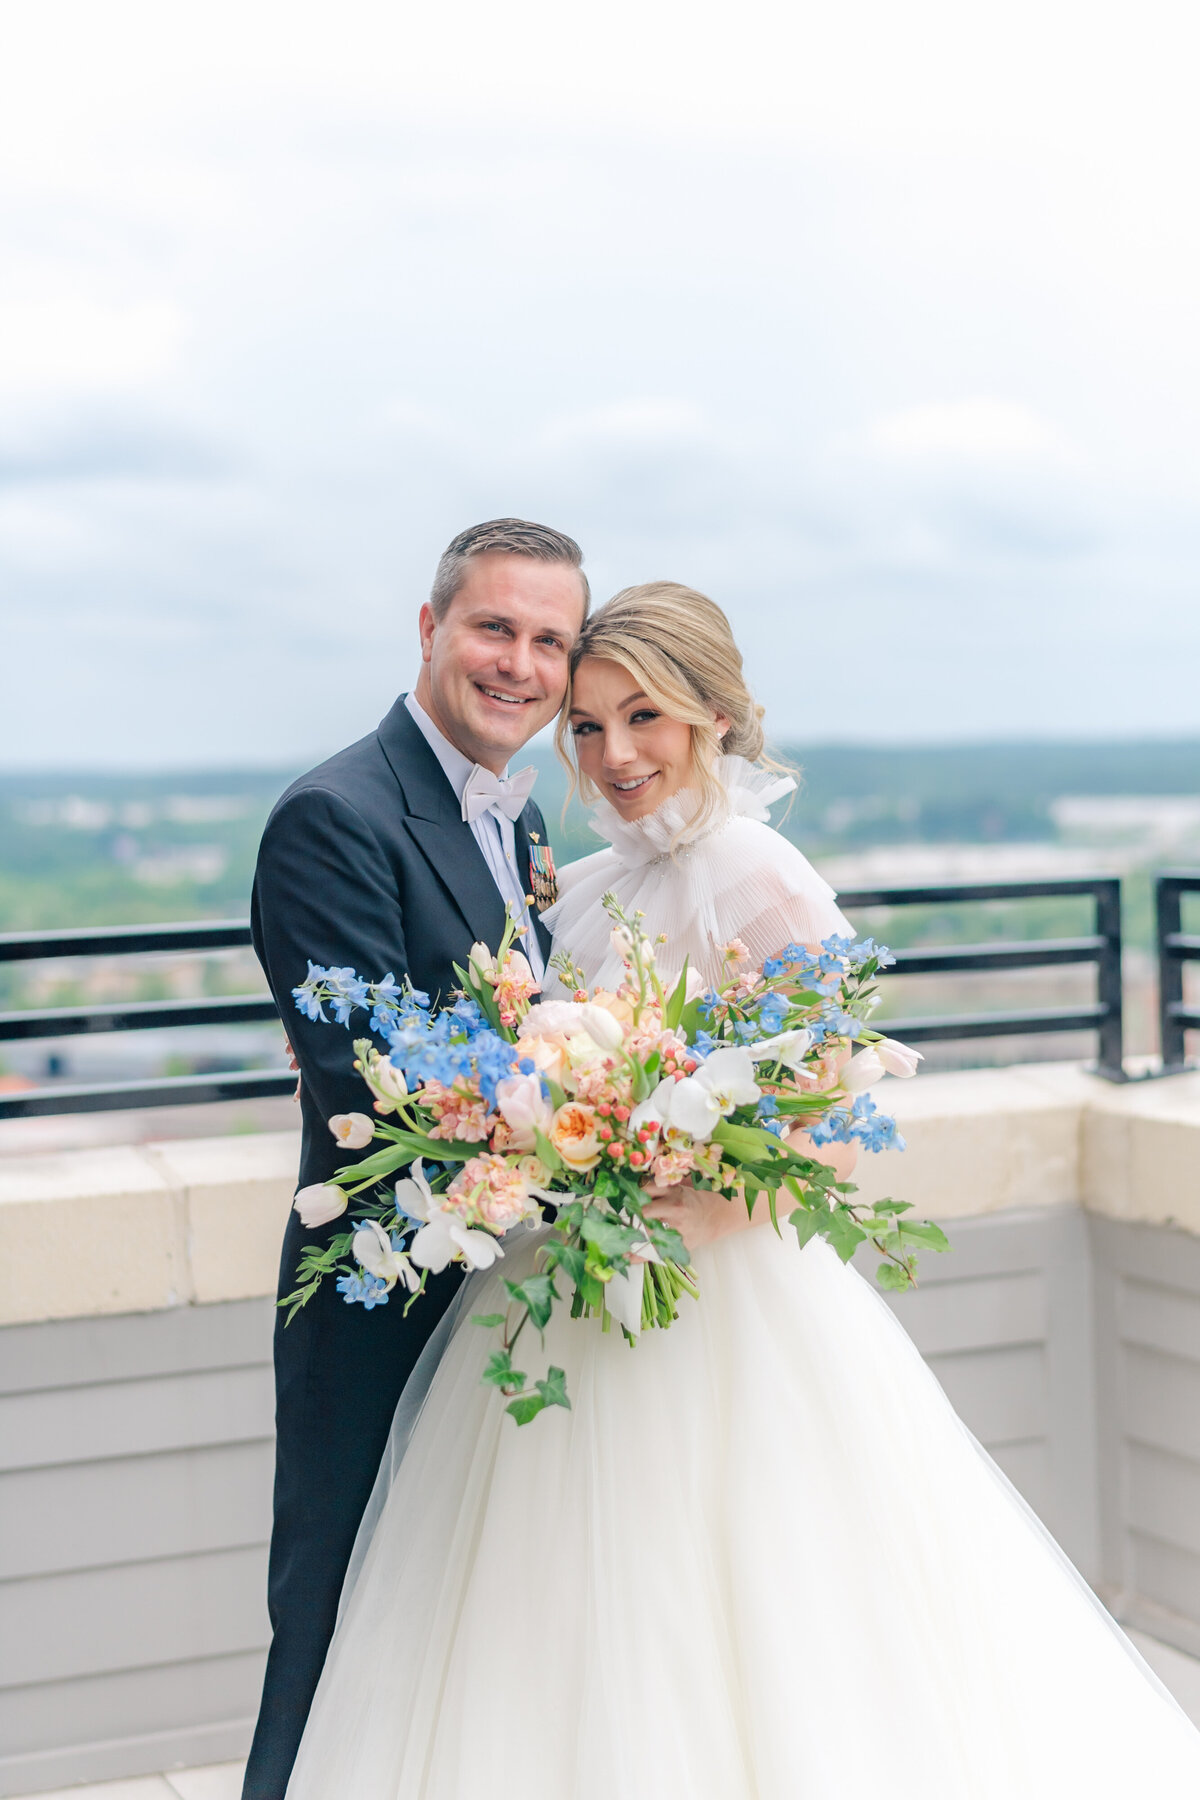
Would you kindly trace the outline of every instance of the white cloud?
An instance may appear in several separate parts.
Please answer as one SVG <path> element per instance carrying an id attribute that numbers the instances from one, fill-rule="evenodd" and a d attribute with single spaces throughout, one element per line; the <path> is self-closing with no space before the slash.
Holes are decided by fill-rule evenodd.
<path id="1" fill-rule="evenodd" d="M 84 395 L 142 386 L 168 373 L 175 366 L 187 325 L 180 308 L 169 303 L 147 301 L 117 305 L 80 293 L 64 293 L 65 279 L 54 284 L 61 289 L 23 298 L 0 297 L 0 390 L 9 394 Z"/>
<path id="2" fill-rule="evenodd" d="M 900 462 L 962 458 L 983 462 L 1019 462 L 1066 459 L 1071 449 L 1062 433 L 1030 406 L 997 398 L 977 397 L 955 401 L 927 403 L 878 418 L 866 430 L 862 439 L 871 450 Z"/>

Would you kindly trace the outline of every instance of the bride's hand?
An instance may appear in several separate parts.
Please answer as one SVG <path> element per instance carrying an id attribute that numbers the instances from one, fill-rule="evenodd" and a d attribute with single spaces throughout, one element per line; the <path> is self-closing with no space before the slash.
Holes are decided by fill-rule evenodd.
<path id="1" fill-rule="evenodd" d="M 743 1229 L 749 1222 L 744 1208 L 716 1193 L 682 1183 L 666 1187 L 654 1186 L 646 1190 L 655 1197 L 644 1209 L 646 1215 L 679 1232 L 690 1253 L 730 1233 Z"/>

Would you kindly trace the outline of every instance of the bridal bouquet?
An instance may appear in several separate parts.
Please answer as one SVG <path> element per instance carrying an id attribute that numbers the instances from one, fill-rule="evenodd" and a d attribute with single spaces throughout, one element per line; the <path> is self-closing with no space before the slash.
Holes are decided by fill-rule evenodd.
<path id="1" fill-rule="evenodd" d="M 543 1001 L 511 920 L 496 954 L 476 943 L 452 1005 L 434 1009 L 426 995 L 388 976 L 370 984 L 351 969 L 311 967 L 293 996 L 306 1017 L 346 1024 L 360 1007 L 388 1049 L 357 1039 L 354 1064 L 373 1097 L 373 1112 L 335 1116 L 329 1129 L 350 1151 L 381 1146 L 295 1198 L 295 1208 L 310 1229 L 350 1214 L 347 1228 L 303 1251 L 288 1319 L 332 1276 L 345 1300 L 372 1309 L 402 1293 L 411 1307 L 429 1278 L 453 1261 L 484 1270 L 503 1258 L 506 1233 L 542 1221 L 545 1203 L 557 1209 L 531 1275 L 505 1283 L 508 1310 L 473 1320 L 501 1334 L 482 1378 L 503 1390 L 520 1425 L 550 1405 L 570 1405 L 561 1368 L 533 1382 L 512 1358 L 526 1325 L 543 1332 L 556 1303 L 569 1298 L 572 1317 L 598 1314 L 606 1331 L 615 1320 L 632 1343 L 642 1329 L 670 1326 L 682 1295 L 699 1296 L 679 1232 L 648 1215 L 649 1189 L 689 1182 L 748 1208 L 764 1203 L 778 1232 L 780 1198 L 800 1244 L 822 1235 L 845 1261 L 866 1240 L 879 1251 L 878 1280 L 889 1289 L 914 1283 L 916 1249 L 947 1247 L 939 1227 L 907 1220 L 908 1203 L 860 1204 L 828 1165 L 789 1146 L 788 1132 L 801 1127 L 815 1146 L 851 1141 L 870 1151 L 904 1147 L 893 1120 L 877 1110 L 865 1089 L 884 1072 L 912 1075 L 920 1055 L 870 1028 L 879 972 L 895 959 L 872 939 L 827 938 L 818 953 L 794 944 L 756 968 L 738 939 L 725 946 L 723 979 L 708 990 L 685 969 L 669 986 L 658 972 L 659 949 L 610 894 L 605 900 L 625 975 L 616 992 L 588 988 L 583 973 L 562 956 L 554 962 L 571 999 Z"/>

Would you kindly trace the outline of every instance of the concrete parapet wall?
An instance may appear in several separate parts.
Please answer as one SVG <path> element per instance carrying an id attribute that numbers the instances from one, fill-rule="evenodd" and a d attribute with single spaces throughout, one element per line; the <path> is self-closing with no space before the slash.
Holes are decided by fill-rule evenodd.
<path id="1" fill-rule="evenodd" d="M 104 1148 L 0 1161 L 0 1324 L 147 1311 L 194 1302 L 205 1304 L 270 1295 L 275 1291 L 281 1233 L 294 1187 L 299 1135 L 288 1133 Z M 906 1153 L 864 1159 L 857 1178 L 864 1193 L 907 1199 L 918 1213 L 942 1220 L 978 1217 L 1019 1208 L 1075 1205 L 1116 1220 L 1169 1225 L 1200 1236 L 1200 1073 L 1116 1087 L 1072 1065 L 1035 1065 L 1022 1068 L 958 1072 L 884 1083 L 876 1092 L 880 1105 L 896 1113 L 909 1144 Z"/>
<path id="2" fill-rule="evenodd" d="M 248 1743 L 268 1636 L 265 1583 L 272 1458 L 271 1301 L 299 1146 L 295 1133 L 82 1151 L 0 1163 L 0 1796 L 241 1755 Z M 922 1258 L 922 1287 L 893 1299 L 897 1312 L 963 1417 L 1120 1616 L 1189 1651 L 1200 1647 L 1200 1074 L 1115 1088 L 1071 1066 L 936 1075 L 878 1090 L 910 1141 L 906 1155 L 867 1159 L 860 1178 L 867 1193 L 891 1193 L 946 1223 L 954 1253 Z"/>

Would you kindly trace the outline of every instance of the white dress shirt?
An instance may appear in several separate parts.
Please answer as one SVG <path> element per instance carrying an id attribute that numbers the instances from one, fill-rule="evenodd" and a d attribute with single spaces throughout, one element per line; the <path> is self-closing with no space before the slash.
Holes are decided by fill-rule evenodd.
<path id="1" fill-rule="evenodd" d="M 527 928 L 519 943 L 540 982 L 545 975 L 545 964 L 535 927 L 526 904 L 526 891 L 516 859 L 514 822 L 492 808 L 468 823 L 481 850 L 500 896 L 511 907 L 514 917 Z M 406 707 L 435 755 L 460 804 L 468 780 L 476 765 L 445 737 L 411 692 L 405 699 Z"/>

